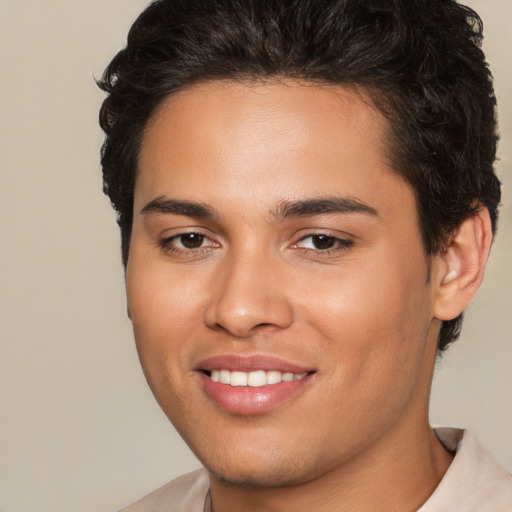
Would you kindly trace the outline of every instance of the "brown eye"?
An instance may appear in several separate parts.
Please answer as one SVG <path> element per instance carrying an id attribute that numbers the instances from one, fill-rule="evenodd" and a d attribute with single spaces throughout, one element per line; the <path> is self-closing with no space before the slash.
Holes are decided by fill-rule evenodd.
<path id="1" fill-rule="evenodd" d="M 158 246 L 163 250 L 166 255 L 177 258 L 183 258 L 194 259 L 206 257 L 214 250 L 222 247 L 217 241 L 213 240 L 205 234 L 194 232 L 186 232 L 180 233 L 170 237 L 164 238 L 158 241 Z"/>
<path id="2" fill-rule="evenodd" d="M 201 247 L 204 241 L 205 236 L 197 233 L 186 233 L 179 236 L 179 241 L 184 248 L 191 249 L 196 249 Z"/>
<path id="3" fill-rule="evenodd" d="M 332 254 L 336 252 L 340 252 L 348 249 L 352 247 L 354 242 L 352 240 L 338 237 L 323 233 L 318 233 L 316 234 L 312 234 L 305 236 L 294 245 L 294 247 L 310 251 L 314 251 L 318 254 Z"/>
<path id="4" fill-rule="evenodd" d="M 334 237 L 324 235 L 312 235 L 311 238 L 311 242 L 315 249 L 320 250 L 325 250 L 332 249 L 336 244 L 338 240 Z"/>

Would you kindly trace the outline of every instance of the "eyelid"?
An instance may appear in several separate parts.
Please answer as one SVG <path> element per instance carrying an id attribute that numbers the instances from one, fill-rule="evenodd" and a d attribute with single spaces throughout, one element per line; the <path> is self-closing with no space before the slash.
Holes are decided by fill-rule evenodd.
<path id="1" fill-rule="evenodd" d="M 331 254 L 335 252 L 341 252 L 347 250 L 355 244 L 355 237 L 345 233 L 341 236 L 328 231 L 319 230 L 302 235 L 298 240 L 291 245 L 291 247 L 300 250 L 314 252 L 320 254 Z M 336 244 L 334 247 L 326 249 L 321 249 L 306 247 L 301 247 L 299 244 L 305 240 L 312 238 L 316 236 L 323 236 L 335 240 Z"/>
<path id="2" fill-rule="evenodd" d="M 165 252 L 180 256 L 197 256 L 208 253 L 223 246 L 207 229 L 192 226 L 173 229 L 174 233 L 160 236 L 156 241 L 156 245 Z M 295 242 L 289 245 L 290 248 L 304 252 L 316 253 L 324 256 L 345 251 L 354 245 L 356 237 L 344 232 L 333 232 L 329 230 L 316 229 L 298 236 Z M 324 249 L 312 247 L 304 247 L 300 245 L 306 240 L 311 239 L 316 236 L 323 236 L 335 241 L 334 247 Z M 207 244 L 194 248 L 189 248 L 176 244 L 175 240 L 187 234 L 196 234 L 203 237 L 202 243 Z"/>
<path id="3" fill-rule="evenodd" d="M 193 227 L 188 228 L 182 228 L 178 231 L 167 236 L 160 236 L 157 240 L 157 246 L 164 251 L 176 255 L 181 255 L 185 256 L 190 255 L 198 255 L 207 253 L 213 249 L 221 246 L 220 243 L 213 239 L 213 237 L 206 233 L 204 229 Z M 189 248 L 173 245 L 173 241 L 185 235 L 189 235 L 192 234 L 196 234 L 201 236 L 208 244 L 208 245 L 195 248 Z"/>

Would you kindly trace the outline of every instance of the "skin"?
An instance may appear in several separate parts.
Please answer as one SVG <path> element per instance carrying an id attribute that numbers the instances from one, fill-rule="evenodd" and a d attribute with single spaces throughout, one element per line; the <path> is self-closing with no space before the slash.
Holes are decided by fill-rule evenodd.
<path id="1" fill-rule="evenodd" d="M 444 257 L 426 258 L 419 229 L 414 194 L 410 186 L 390 168 L 386 155 L 387 122 L 364 93 L 349 89 L 293 82 L 250 84 L 216 81 L 193 86 L 170 97 L 152 116 L 145 131 L 135 192 L 133 228 L 126 278 L 129 312 L 144 373 L 158 402 L 193 451 L 210 471 L 214 512 L 233 510 L 355 511 L 418 510 L 438 484 L 452 460 L 428 425 L 428 403 L 441 317 L 459 314 L 465 299 L 454 307 L 452 298 L 461 287 L 456 280 L 442 284 L 449 264 L 457 265 L 461 251 L 447 251 Z M 196 366 L 207 357 L 226 354 L 274 356 L 315 371 L 297 395 L 263 414 L 245 415 L 224 411 L 203 390 Z M 282 216 L 284 203 L 323 198 L 352 198 L 369 210 Z M 209 218 L 160 211 L 147 206 L 158 197 L 207 205 Z M 186 250 L 179 234 L 192 232 L 205 236 L 199 247 Z M 327 251 L 315 246 L 315 235 L 327 235 L 334 245 Z"/>

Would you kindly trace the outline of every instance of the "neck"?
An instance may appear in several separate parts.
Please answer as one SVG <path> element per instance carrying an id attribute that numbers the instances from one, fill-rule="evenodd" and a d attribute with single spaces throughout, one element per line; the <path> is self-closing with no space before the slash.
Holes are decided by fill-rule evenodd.
<path id="1" fill-rule="evenodd" d="M 210 476 L 213 512 L 228 512 L 234 510 L 243 510 L 247 512 L 298 512 L 314 510 L 320 512 L 379 512 L 383 510 L 416 512 L 434 491 L 448 468 L 453 457 L 445 450 L 425 419 L 422 424 L 414 429 L 409 425 L 402 428 L 398 425 L 370 446 L 365 451 L 333 468 L 313 480 L 284 488 L 262 488 L 234 486 Z"/>

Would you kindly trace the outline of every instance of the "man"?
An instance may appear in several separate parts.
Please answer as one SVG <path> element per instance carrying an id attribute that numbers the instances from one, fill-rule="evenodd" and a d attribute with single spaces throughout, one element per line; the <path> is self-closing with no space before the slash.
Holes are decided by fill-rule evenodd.
<path id="1" fill-rule="evenodd" d="M 102 155 L 104 187 L 118 213 L 130 316 L 141 362 L 150 387 L 165 413 L 207 469 L 179 478 L 126 509 L 130 511 L 310 511 L 503 511 L 512 509 L 512 481 L 476 443 L 469 433 L 453 429 L 431 430 L 428 419 L 428 400 L 436 356 L 458 337 L 463 312 L 481 284 L 496 222 L 501 187 L 493 171 L 496 145 L 495 106 L 491 77 L 480 49 L 482 23 L 474 12 L 450 0 L 196 0 L 165 0 L 151 4 L 132 26 L 127 47 L 112 60 L 100 84 L 108 94 L 100 115 L 106 137 Z"/>

